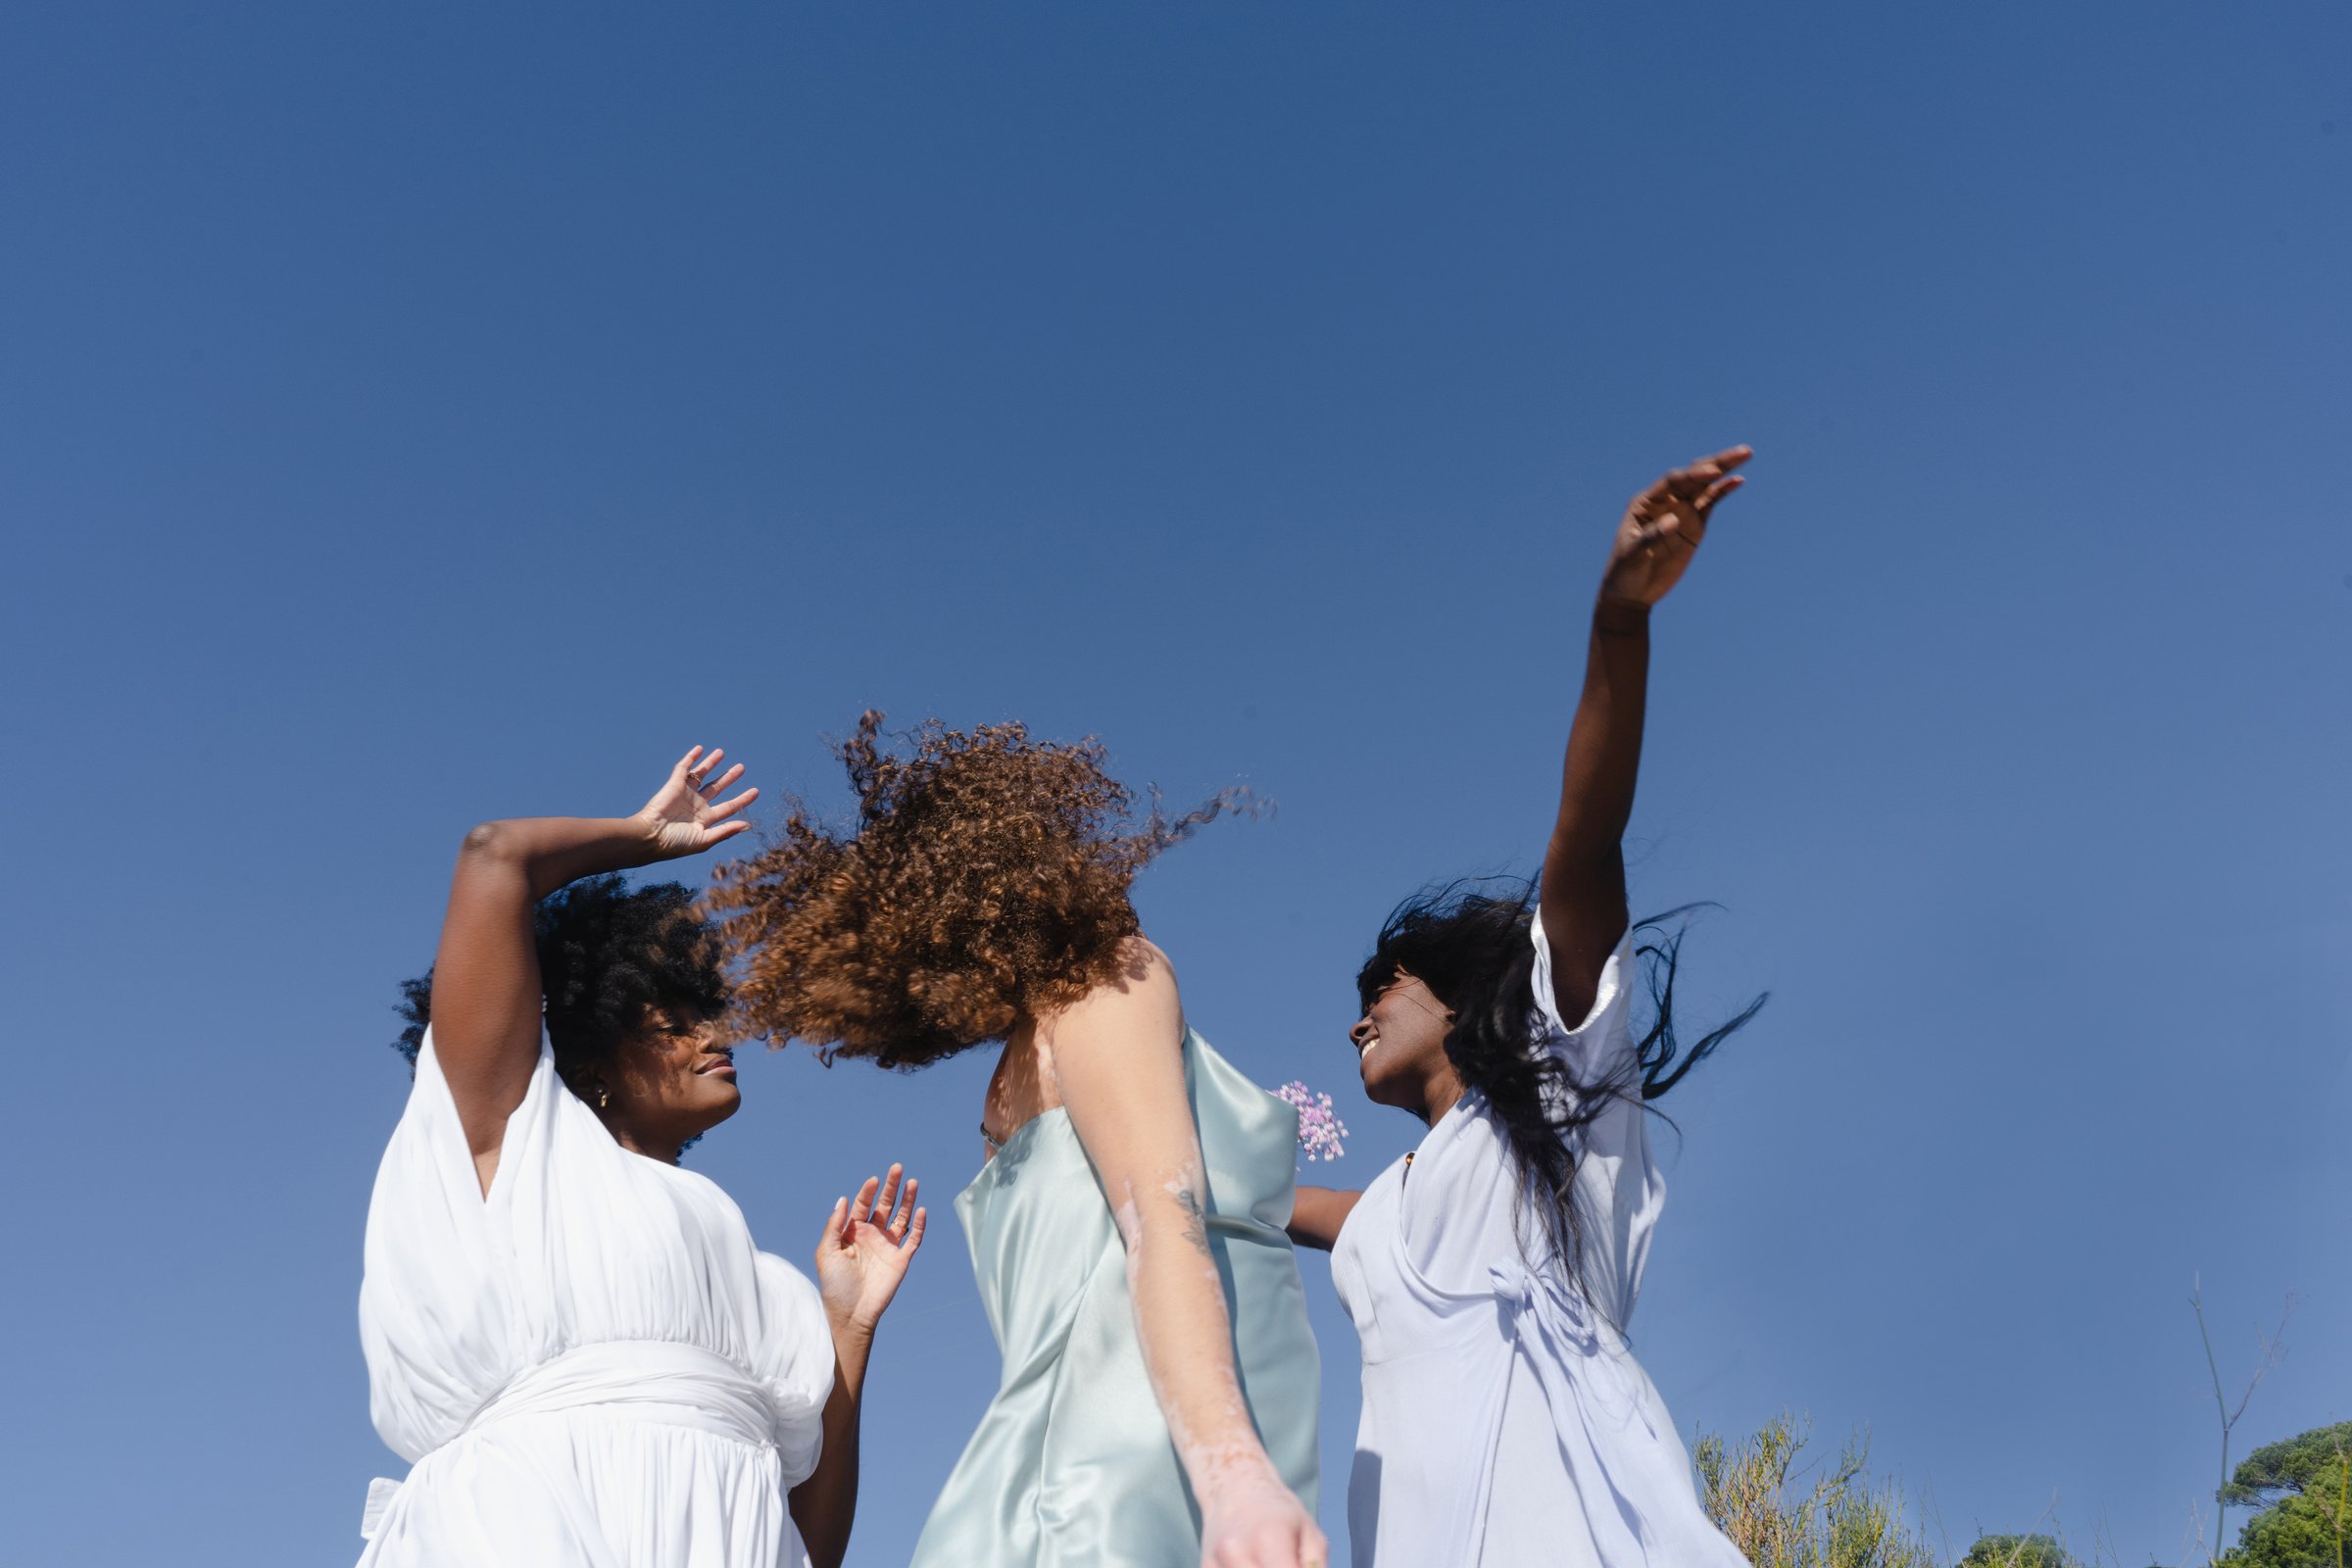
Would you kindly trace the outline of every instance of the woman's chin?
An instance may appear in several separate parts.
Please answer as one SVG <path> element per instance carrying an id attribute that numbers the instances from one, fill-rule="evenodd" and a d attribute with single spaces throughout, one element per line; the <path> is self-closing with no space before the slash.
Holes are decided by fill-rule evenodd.
<path id="1" fill-rule="evenodd" d="M 704 1092 L 697 1098 L 700 1102 L 697 1107 L 701 1124 L 697 1136 L 730 1118 L 740 1109 L 743 1099 L 741 1091 L 731 1079 L 706 1079 Z"/>
<path id="2" fill-rule="evenodd" d="M 1410 1075 L 1387 1075 L 1372 1070 L 1362 1074 L 1365 1097 L 1372 1102 L 1386 1107 L 1407 1110 L 1417 1114 L 1419 1102 L 1418 1085 L 1410 1080 Z"/>

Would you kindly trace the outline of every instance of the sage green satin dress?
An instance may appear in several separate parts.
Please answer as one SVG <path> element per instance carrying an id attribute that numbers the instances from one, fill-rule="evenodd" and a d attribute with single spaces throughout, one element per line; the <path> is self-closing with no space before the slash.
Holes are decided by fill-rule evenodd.
<path id="1" fill-rule="evenodd" d="M 1131 1306 L 1124 1248 L 1094 1171 L 1065 1112 L 1055 1108 L 1019 1127 L 956 1201 L 974 1259 L 978 1288 L 1004 1357 L 1002 1384 L 934 1507 L 911 1562 L 919 1568 L 1199 1568 L 1200 1520 L 1143 1362 Z M 1205 1158 L 1209 1243 L 1223 1280 L 1244 1395 L 1273 1463 L 1311 1513 L 1317 1504 L 1319 1361 L 1286 1227 L 1295 1198 L 1297 1111 L 1239 1073 L 1195 1033 L 1184 1042 L 1187 1084 Z"/>

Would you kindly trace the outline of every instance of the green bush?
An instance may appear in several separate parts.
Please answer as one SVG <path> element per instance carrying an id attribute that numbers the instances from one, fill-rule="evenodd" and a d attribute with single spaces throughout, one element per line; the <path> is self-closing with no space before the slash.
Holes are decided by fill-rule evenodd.
<path id="1" fill-rule="evenodd" d="M 1980 1538 L 1956 1568 L 2082 1568 L 2079 1560 L 2068 1554 L 2056 1540 L 2046 1535 L 1994 1535 Z"/>

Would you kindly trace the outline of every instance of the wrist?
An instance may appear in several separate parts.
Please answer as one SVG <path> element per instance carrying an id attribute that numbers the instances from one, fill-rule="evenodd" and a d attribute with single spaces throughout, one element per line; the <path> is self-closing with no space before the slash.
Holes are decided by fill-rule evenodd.
<path id="1" fill-rule="evenodd" d="M 650 810 L 642 810 L 623 819 L 629 852 L 639 858 L 636 864 L 648 864 L 670 857 L 663 844 L 664 819 L 658 813 Z"/>
<path id="2" fill-rule="evenodd" d="M 1261 1446 L 1257 1447 L 1252 1454 L 1226 1458 L 1207 1467 L 1208 1475 L 1194 1478 L 1194 1489 L 1205 1515 L 1213 1515 L 1262 1498 L 1270 1491 L 1288 1494 L 1288 1485 Z"/>
<path id="3" fill-rule="evenodd" d="M 870 1349 L 879 1319 L 866 1317 L 853 1311 L 836 1311 L 828 1308 L 826 1315 L 830 1332 L 837 1345 L 851 1347 L 861 1351 Z"/>
<path id="4" fill-rule="evenodd" d="M 1633 635 L 1645 633 L 1649 625 L 1651 607 L 1646 601 L 1609 595 L 1605 589 L 1594 606 L 1593 622 L 1595 631 L 1605 635 Z"/>
<path id="5" fill-rule="evenodd" d="M 528 846 L 521 862 L 538 899 L 581 877 L 640 867 L 662 858 L 642 816 L 625 817 L 564 820 L 563 834 L 553 842 L 539 841 Z"/>

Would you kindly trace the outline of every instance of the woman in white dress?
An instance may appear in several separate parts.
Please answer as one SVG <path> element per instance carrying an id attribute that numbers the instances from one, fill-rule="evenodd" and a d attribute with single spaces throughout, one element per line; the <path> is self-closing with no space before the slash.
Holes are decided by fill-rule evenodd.
<path id="1" fill-rule="evenodd" d="M 719 799 L 744 771 L 696 747 L 632 817 L 511 819 L 474 828 L 460 853 L 434 970 L 408 986 L 415 1086 L 379 1169 L 368 1216 L 360 1319 L 376 1429 L 413 1465 L 404 1483 L 376 1482 L 364 1519 L 365 1568 L 838 1568 L 846 1550 L 857 1488 L 858 1400 L 874 1329 L 921 1240 L 925 1217 L 898 1168 L 834 1205 L 816 1250 L 816 1282 L 754 1247 L 742 1213 L 716 1185 L 675 1163 L 681 1149 L 738 1108 L 732 1053 L 716 1030 L 727 996 L 717 942 L 676 883 L 626 889 L 615 871 L 699 853 L 739 832 L 754 791 Z"/>
<path id="2" fill-rule="evenodd" d="M 1299 1188 L 1292 1237 L 1333 1250 L 1333 1279 L 1361 1340 L 1362 1411 L 1348 1512 L 1356 1568 L 1535 1564 L 1581 1568 L 1741 1568 L 1741 1556 L 1704 1515 L 1673 1422 L 1625 1338 L 1665 1189 L 1649 1149 L 1643 1102 L 1667 1091 L 1756 1006 L 1678 1055 L 1669 1001 L 1678 938 L 1641 940 L 1629 921 L 1620 839 L 1631 812 L 1643 724 L 1650 609 L 1680 577 L 1749 451 L 1737 447 L 1668 475 L 1637 497 L 1620 524 L 1593 617 L 1585 682 L 1566 752 L 1562 796 L 1537 896 L 1447 891 L 1411 903 L 1391 918 L 1357 982 L 1365 1013 L 1350 1032 L 1368 1097 L 1426 1120 L 1428 1137 L 1361 1194 Z M 1659 1021 L 1638 1042 L 1629 1025 L 1636 958 L 1648 957 Z"/>

